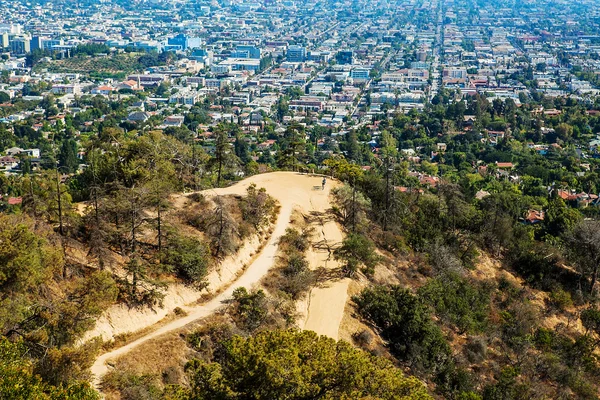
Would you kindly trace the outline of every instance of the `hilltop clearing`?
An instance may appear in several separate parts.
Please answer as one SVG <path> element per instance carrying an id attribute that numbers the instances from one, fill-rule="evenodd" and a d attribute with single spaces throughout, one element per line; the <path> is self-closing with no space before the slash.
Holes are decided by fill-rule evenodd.
<path id="1" fill-rule="evenodd" d="M 212 314 L 222 307 L 224 301 L 231 298 L 236 288 L 241 287 L 252 288 L 269 270 L 274 265 L 279 240 L 289 226 L 292 210 L 296 207 L 308 214 L 312 212 L 322 213 L 330 208 L 329 193 L 331 186 L 336 186 L 334 182 L 328 183 L 323 191 L 320 184 L 322 178 L 286 172 L 278 172 L 251 177 L 228 188 L 216 189 L 205 192 L 204 195 L 242 195 L 252 185 L 265 188 L 267 193 L 279 203 L 280 209 L 272 235 L 262 250 L 253 260 L 241 275 L 210 301 L 201 305 L 181 307 L 185 316 L 174 320 L 124 346 L 104 354 L 96 360 L 92 369 L 96 384 L 109 369 L 105 362 L 126 354 L 146 342 L 167 333 L 178 330 L 189 324 Z M 342 317 L 346 295 L 345 288 L 338 285 L 331 287 L 324 287 L 318 297 L 320 301 L 330 305 L 326 308 L 309 307 L 308 316 L 313 315 L 317 322 L 312 328 L 318 332 L 337 338 L 337 330 Z M 324 232 L 330 231 L 333 237 L 324 236 L 325 240 L 340 240 L 341 232 L 332 220 Z M 190 195 L 176 196 L 173 203 L 177 207 L 185 202 Z M 330 315 L 337 315 L 332 320 Z M 318 315 L 323 312 L 325 317 Z"/>

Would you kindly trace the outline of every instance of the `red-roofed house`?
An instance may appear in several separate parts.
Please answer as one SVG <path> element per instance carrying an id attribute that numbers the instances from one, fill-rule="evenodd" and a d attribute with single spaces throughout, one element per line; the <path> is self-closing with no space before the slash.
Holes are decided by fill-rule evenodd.
<path id="1" fill-rule="evenodd" d="M 11 205 L 18 205 L 22 204 L 22 197 L 10 197 L 8 200 L 8 204 Z"/>
<path id="2" fill-rule="evenodd" d="M 508 169 L 512 170 L 515 166 L 512 162 L 496 162 L 497 167 L 500 169 Z"/>
<path id="3" fill-rule="evenodd" d="M 5 157 L 0 157 L 0 167 L 5 168 L 15 168 L 19 165 L 19 161 L 17 158 L 10 156 L 3 156 Z"/>
<path id="4" fill-rule="evenodd" d="M 560 116 L 562 113 L 562 111 L 561 110 L 551 109 L 547 109 L 549 110 L 544 110 L 543 113 L 544 115 L 552 117 L 556 116 Z"/>
<path id="5" fill-rule="evenodd" d="M 271 148 L 276 142 L 275 140 L 268 140 L 264 142 L 259 144 L 258 147 L 258 148 L 262 150 Z"/>
<path id="6" fill-rule="evenodd" d="M 433 187 L 437 187 L 439 182 L 439 178 L 434 176 L 424 175 L 423 175 L 419 177 L 419 180 L 422 185 L 427 185 Z"/>
<path id="7" fill-rule="evenodd" d="M 558 197 L 564 200 L 565 201 L 574 201 L 577 199 L 576 195 L 572 194 L 568 191 L 564 190 L 558 190 L 557 193 Z"/>
<path id="8" fill-rule="evenodd" d="M 115 88 L 105 85 L 101 85 L 91 90 L 91 94 L 98 95 L 107 95 L 116 90 L 115 89 Z"/>
<path id="9" fill-rule="evenodd" d="M 143 88 L 138 85 L 138 82 L 132 80 L 128 80 L 121 83 L 117 86 L 117 89 L 121 89 L 138 90 L 143 90 Z"/>

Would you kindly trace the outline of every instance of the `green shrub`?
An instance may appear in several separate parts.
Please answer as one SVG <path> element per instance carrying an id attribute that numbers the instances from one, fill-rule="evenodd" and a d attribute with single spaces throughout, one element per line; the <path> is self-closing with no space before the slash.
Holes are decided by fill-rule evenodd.
<path id="1" fill-rule="evenodd" d="M 376 325 L 379 329 L 383 338 L 389 342 L 390 350 L 401 360 L 419 371 L 423 371 L 435 374 L 444 369 L 451 361 L 451 349 L 441 331 L 432 321 L 428 307 L 407 290 L 397 286 L 386 287 L 378 286 L 366 289 L 353 299 L 361 316 Z"/>
<path id="2" fill-rule="evenodd" d="M 233 314 L 239 326 L 251 332 L 257 329 L 267 320 L 268 314 L 268 298 L 263 290 L 256 290 L 248 292 L 246 288 L 241 287 L 234 290 L 233 295 L 233 303 L 234 307 Z"/>
<path id="3" fill-rule="evenodd" d="M 561 289 L 557 289 L 552 291 L 549 295 L 549 300 L 548 298 L 549 305 L 561 311 L 562 311 L 573 306 L 573 301 L 570 293 Z"/>
<path id="4" fill-rule="evenodd" d="M 282 248 L 287 249 L 294 249 L 303 254 L 308 248 L 310 236 L 310 232 L 305 230 L 306 231 L 301 232 L 296 229 L 291 228 L 287 228 L 285 234 L 279 239 L 279 243 Z"/>
<path id="5" fill-rule="evenodd" d="M 256 229 L 258 229 L 268 223 L 275 209 L 275 200 L 269 196 L 264 188 L 257 189 L 255 184 L 251 184 L 247 190 L 247 196 L 242 200 L 241 204 L 242 218 Z"/>
<path id="6" fill-rule="evenodd" d="M 260 332 L 248 338 L 235 336 L 223 344 L 223 353 L 213 363 L 197 360 L 190 361 L 185 367 L 190 379 L 189 399 L 220 399 L 224 400 L 247 399 L 380 399 L 431 400 L 424 386 L 418 379 L 406 376 L 387 360 L 371 356 L 343 341 L 338 342 L 310 331 L 276 330 Z"/>
<path id="7" fill-rule="evenodd" d="M 304 256 L 298 251 L 292 250 L 287 256 L 287 260 L 285 265 L 283 271 L 286 276 L 295 276 L 308 270 L 309 266 L 308 262 Z"/>
<path id="8" fill-rule="evenodd" d="M 211 259 L 210 250 L 206 244 L 193 238 L 175 234 L 168 237 L 168 244 L 165 253 L 163 262 L 174 270 L 181 279 L 200 288 L 205 285 L 205 279 Z"/>
<path id="9" fill-rule="evenodd" d="M 507 367 L 502 370 L 500 375 L 497 379 L 497 383 L 486 386 L 483 393 L 483 398 L 486 400 L 513 400 L 522 399 L 524 400 L 530 398 L 530 391 L 528 385 L 519 382 L 517 378 L 520 374 L 519 369 L 514 367 Z"/>
<path id="10" fill-rule="evenodd" d="M 139 375 L 129 372 L 115 370 L 109 372 L 103 377 L 102 384 L 103 390 L 118 391 L 121 399 L 126 400 L 151 399 L 160 399 L 162 391 L 160 379 L 158 375 L 149 374 Z"/>
<path id="11" fill-rule="evenodd" d="M 334 257 L 344 263 L 344 268 L 347 274 L 351 276 L 356 273 L 360 267 L 367 275 L 373 275 L 375 266 L 380 262 L 380 258 L 375 251 L 375 246 L 373 242 L 365 236 L 360 234 L 350 233 L 344 240 L 341 247 L 335 250 Z"/>
<path id="12" fill-rule="evenodd" d="M 554 343 L 554 339 L 555 335 L 553 331 L 549 329 L 545 328 L 538 328 L 535 334 L 533 339 L 535 344 L 539 349 L 546 350 L 550 350 Z"/>
<path id="13" fill-rule="evenodd" d="M 420 298 L 434 309 L 437 316 L 448 321 L 457 327 L 460 333 L 469 332 L 480 332 L 485 330 L 490 310 L 490 299 L 491 293 L 490 288 L 481 285 L 471 284 L 465 279 L 456 274 L 450 273 L 437 278 L 432 279 L 423 287 L 418 292 Z"/>

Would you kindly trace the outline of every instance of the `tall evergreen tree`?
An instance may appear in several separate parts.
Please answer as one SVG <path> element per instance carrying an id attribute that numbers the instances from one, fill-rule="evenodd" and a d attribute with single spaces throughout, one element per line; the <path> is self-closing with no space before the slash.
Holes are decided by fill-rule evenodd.
<path id="1" fill-rule="evenodd" d="M 65 172 L 72 173 L 76 172 L 78 167 L 79 163 L 77 156 L 77 145 L 76 140 L 70 139 L 68 140 L 64 140 L 62 143 L 59 156 L 59 164 Z"/>

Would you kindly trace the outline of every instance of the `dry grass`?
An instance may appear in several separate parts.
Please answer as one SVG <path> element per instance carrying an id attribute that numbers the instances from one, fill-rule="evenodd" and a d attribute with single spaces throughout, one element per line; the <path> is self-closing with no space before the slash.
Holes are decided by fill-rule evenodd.
<path id="1" fill-rule="evenodd" d="M 126 345 L 156 330 L 172 321 L 184 316 L 181 311 L 185 312 L 178 307 L 171 312 L 157 323 L 145 328 L 136 331 L 117 335 L 110 341 L 103 343 L 102 349 L 102 353 L 110 351 Z"/>
<path id="2" fill-rule="evenodd" d="M 548 306 L 549 293 L 545 291 L 533 288 L 527 285 L 523 279 L 504 268 L 499 260 L 491 258 L 486 252 L 481 252 L 474 269 L 470 273 L 471 278 L 477 281 L 483 281 L 487 280 L 497 282 L 502 279 L 507 281 L 524 292 L 524 297 L 541 312 L 540 325 L 545 328 L 554 330 L 559 329 L 563 333 L 572 338 L 585 333 L 585 329 L 578 317 L 582 307 L 571 306 L 562 311 L 554 310 L 550 310 Z"/>
<path id="3" fill-rule="evenodd" d="M 107 400 L 114 400 L 123 399 L 123 394 L 119 392 L 125 388 L 120 387 L 119 379 L 124 376 L 146 377 L 141 382 L 136 384 L 144 391 L 144 385 L 151 385 L 160 389 L 169 384 L 187 384 L 184 368 L 187 361 L 199 356 L 187 343 L 187 335 L 195 331 L 200 327 L 220 323 L 231 323 L 229 318 L 216 314 L 202 320 L 196 321 L 179 330 L 173 331 L 146 342 L 135 348 L 130 352 L 114 361 L 111 365 L 113 369 L 103 378 L 103 392 Z"/>
<path id="4" fill-rule="evenodd" d="M 166 334 L 158 338 L 150 340 L 142 344 L 125 356 L 114 361 L 114 368 L 117 370 L 124 370 L 137 374 L 159 373 L 168 367 L 179 366 L 183 366 L 187 360 L 190 353 L 188 346 L 181 336 L 181 331 Z"/>
<path id="5" fill-rule="evenodd" d="M 125 356 L 118 359 L 112 364 L 113 370 L 103 378 L 102 387 L 107 399 L 120 399 L 124 397 L 120 390 L 132 392 L 136 390 L 144 391 L 143 386 L 148 385 L 162 389 L 165 384 L 180 384 L 185 382 L 184 366 L 190 357 L 192 352 L 178 332 L 173 332 L 149 341 L 141 345 Z M 144 383 L 138 383 L 131 388 L 118 387 L 122 385 L 119 381 L 121 377 L 130 375 L 145 376 Z M 134 398 L 138 396 L 130 394 L 125 397 Z M 139 386 L 139 389 L 134 386 Z"/>

